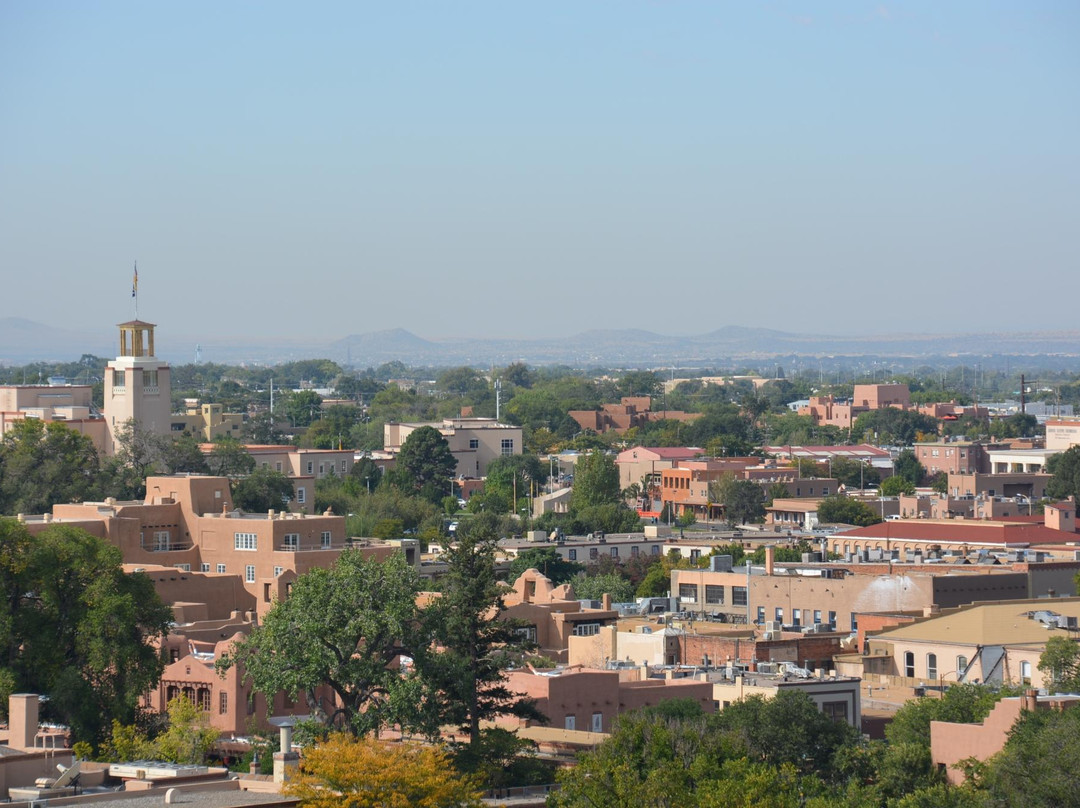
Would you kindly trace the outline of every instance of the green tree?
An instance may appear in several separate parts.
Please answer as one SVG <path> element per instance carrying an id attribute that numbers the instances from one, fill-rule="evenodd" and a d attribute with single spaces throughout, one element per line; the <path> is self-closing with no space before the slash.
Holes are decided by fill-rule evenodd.
<path id="1" fill-rule="evenodd" d="M 581 599 L 596 600 L 601 600 L 604 594 L 609 594 L 615 603 L 628 603 L 634 600 L 635 593 L 634 588 L 630 582 L 620 574 L 612 572 L 588 576 L 580 575 L 574 578 L 572 582 L 576 596 Z"/>
<path id="2" fill-rule="evenodd" d="M 914 744 L 930 748 L 930 721 L 945 721 L 961 723 L 980 723 L 1004 695 L 1011 695 L 1014 691 L 1006 689 L 996 690 L 984 685 L 962 683 L 950 687 L 938 698 L 925 697 L 908 701 L 897 712 L 893 720 L 886 728 L 886 737 L 890 744 Z"/>
<path id="3" fill-rule="evenodd" d="M 731 525 L 749 523 L 758 521 L 765 515 L 765 493 L 759 484 L 750 480 L 736 480 L 727 495 L 724 505 L 724 512 L 725 520 Z"/>
<path id="4" fill-rule="evenodd" d="M 504 588 L 496 579 L 494 566 L 498 536 L 493 516 L 482 515 L 461 526 L 457 542 L 443 554 L 449 568 L 442 579 L 441 596 L 426 609 L 422 619 L 441 650 L 418 649 L 417 665 L 426 690 L 425 704 L 435 707 L 436 718 L 429 725 L 436 734 L 439 726 L 451 722 L 468 734 L 470 749 L 477 750 L 481 742 L 481 722 L 505 715 L 542 720 L 534 701 L 512 691 L 506 686 L 503 672 L 515 655 L 527 649 L 527 641 L 517 632 L 518 624 L 502 617 Z"/>
<path id="5" fill-rule="evenodd" d="M 293 427 L 306 427 L 312 424 L 321 414 L 322 398 L 312 390 L 304 390 L 297 392 L 288 392 L 282 395 L 281 411 Z"/>
<path id="6" fill-rule="evenodd" d="M 444 436 L 432 426 L 422 426 L 411 432 L 402 445 L 397 458 L 398 467 L 408 474 L 416 491 L 421 491 L 427 486 L 437 492 L 439 499 L 448 493 L 451 477 L 456 471 L 457 463 Z"/>
<path id="7" fill-rule="evenodd" d="M 366 456 L 355 462 L 349 471 L 349 478 L 355 480 L 363 491 L 370 493 L 379 487 L 382 477 L 382 470 L 370 457 Z"/>
<path id="8" fill-rule="evenodd" d="M 4 436 L 0 452 L 0 513 L 42 513 L 50 509 L 53 504 L 83 501 L 90 498 L 96 485 L 99 469 L 98 457 L 90 438 L 78 433 L 59 422 L 46 422 L 31 418 L 15 421 Z"/>
<path id="9" fill-rule="evenodd" d="M 1048 640 L 1038 663 L 1038 669 L 1048 677 L 1053 692 L 1080 693 L 1080 643 L 1066 636 L 1052 636 Z"/>
<path id="10" fill-rule="evenodd" d="M 914 486 L 918 486 L 926 475 L 926 470 L 917 459 L 915 453 L 909 449 L 904 449 L 898 456 L 894 463 L 894 476 L 908 480 Z"/>
<path id="11" fill-rule="evenodd" d="M 187 432 L 171 440 L 166 439 L 161 446 L 160 461 L 164 473 L 169 475 L 186 473 L 197 474 L 208 474 L 210 470 L 205 456 L 201 450 L 198 440 Z"/>
<path id="12" fill-rule="evenodd" d="M 878 485 L 881 480 L 880 472 L 866 463 L 849 458 L 837 457 L 832 461 L 832 476 L 848 488 L 866 488 Z"/>
<path id="13" fill-rule="evenodd" d="M 583 569 L 581 564 L 564 560 L 554 548 L 546 547 L 528 550 L 519 553 L 512 561 L 508 571 L 508 577 L 511 582 L 515 581 L 524 571 L 530 568 L 536 569 L 547 577 L 556 585 L 569 582 Z"/>
<path id="14" fill-rule="evenodd" d="M 915 485 L 908 479 L 898 475 L 894 475 L 882 481 L 879 491 L 881 496 L 898 496 L 902 494 L 907 495 L 915 494 Z"/>
<path id="15" fill-rule="evenodd" d="M 235 506 L 250 513 L 266 513 L 270 510 L 286 510 L 294 494 L 293 482 L 284 473 L 265 468 L 258 468 L 235 482 L 232 487 L 232 497 Z"/>
<path id="16" fill-rule="evenodd" d="M 823 498 L 818 508 L 818 519 L 820 523 L 831 524 L 850 524 L 858 526 L 868 526 L 883 521 L 878 513 L 868 505 L 860 501 L 843 496 L 836 495 Z"/>
<path id="17" fill-rule="evenodd" d="M 223 436 L 215 439 L 213 448 L 207 458 L 207 464 L 212 475 L 230 477 L 240 477 L 250 473 L 255 469 L 256 463 L 253 457 L 239 441 L 230 436 Z"/>
<path id="18" fill-rule="evenodd" d="M 619 382 L 619 389 L 622 396 L 654 396 L 660 394 L 662 387 L 660 377 L 653 371 L 631 371 L 624 374 Z"/>
<path id="19" fill-rule="evenodd" d="M 618 469 L 612 456 L 597 450 L 580 457 L 575 466 L 571 502 L 571 509 L 581 510 L 592 506 L 617 503 L 621 501 Z"/>
<path id="20" fill-rule="evenodd" d="M 1080 500 L 1080 445 L 1069 448 L 1064 452 L 1051 456 L 1047 463 L 1047 470 L 1052 476 L 1047 485 L 1046 494 L 1051 498 L 1060 500 L 1072 496 Z"/>
<path id="21" fill-rule="evenodd" d="M 881 409 L 864 412 L 857 417 L 852 427 L 852 434 L 857 440 L 868 439 L 881 444 L 911 445 L 915 442 L 919 433 L 937 435 L 939 424 L 936 419 L 913 410 L 903 410 L 893 407 L 886 407 Z"/>
<path id="22" fill-rule="evenodd" d="M 261 624 L 216 663 L 219 672 L 241 664 L 245 681 L 250 680 L 255 690 L 268 696 L 284 690 L 294 699 L 302 694 L 314 718 L 327 728 L 336 727 L 357 735 L 369 734 L 396 720 L 405 720 L 402 714 L 405 680 L 392 663 L 412 649 L 418 618 L 415 600 L 418 589 L 418 575 L 399 552 L 382 562 L 365 558 L 359 550 L 345 550 L 331 568 L 314 569 L 296 579 L 290 598 L 275 604 Z M 326 685 L 334 691 L 338 707 L 328 715 L 315 690 Z"/>
<path id="23" fill-rule="evenodd" d="M 30 539 L 25 528 L 12 520 L 0 520 L 0 579 L 5 585 L 4 604 L 0 613 L 0 675 L 21 690 L 49 695 L 46 712 L 50 719 L 69 725 L 76 739 L 98 745 L 115 719 L 126 725 L 134 722 L 140 697 L 157 683 L 163 665 L 154 643 L 165 635 L 173 614 L 159 599 L 149 578 L 143 573 L 126 574 L 122 569 L 120 549 L 78 528 L 55 524 Z"/>

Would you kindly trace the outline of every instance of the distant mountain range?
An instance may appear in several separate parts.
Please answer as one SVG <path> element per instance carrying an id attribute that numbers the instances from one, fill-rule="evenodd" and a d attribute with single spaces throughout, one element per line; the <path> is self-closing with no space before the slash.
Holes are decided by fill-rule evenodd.
<path id="1" fill-rule="evenodd" d="M 302 358 L 326 358 L 357 367 L 377 366 L 395 360 L 411 366 L 470 365 L 479 367 L 521 361 L 531 365 L 566 364 L 573 366 L 718 366 L 759 363 L 790 357 L 837 360 L 847 357 L 874 357 L 916 360 L 929 357 L 1055 356 L 1065 365 L 1080 363 L 1080 331 L 1005 332 L 970 334 L 897 334 L 860 337 L 790 333 L 771 329 L 728 326 L 704 334 L 684 337 L 668 336 L 640 329 L 590 330 L 573 335 L 536 339 L 461 339 L 427 340 L 401 328 L 350 335 L 335 341 L 275 339 L 226 339 L 181 337 L 158 328 L 157 347 L 160 356 L 174 363 L 192 362 L 198 343 L 203 361 L 272 363 Z M 84 352 L 108 357 L 116 353 L 116 340 L 107 333 L 56 328 L 21 318 L 0 318 L 0 363 L 9 365 L 40 361 L 76 361 Z"/>

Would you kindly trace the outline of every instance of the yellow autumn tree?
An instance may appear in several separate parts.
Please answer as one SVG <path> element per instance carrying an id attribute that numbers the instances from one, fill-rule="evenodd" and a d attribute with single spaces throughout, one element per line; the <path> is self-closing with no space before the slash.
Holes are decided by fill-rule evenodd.
<path id="1" fill-rule="evenodd" d="M 319 745 L 305 749 L 300 770 L 289 778 L 284 789 L 285 795 L 299 799 L 305 808 L 473 808 L 481 805 L 477 779 L 456 772 L 449 757 L 441 748 L 408 743 L 390 743 L 368 738 L 358 739 L 343 733 L 335 733 Z"/>

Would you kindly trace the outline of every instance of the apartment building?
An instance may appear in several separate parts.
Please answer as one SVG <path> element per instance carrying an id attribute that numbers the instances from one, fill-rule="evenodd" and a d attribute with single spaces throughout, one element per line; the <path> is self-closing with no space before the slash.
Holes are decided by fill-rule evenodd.
<path id="1" fill-rule="evenodd" d="M 384 425 L 384 450 L 396 454 L 412 432 L 423 426 L 433 427 L 445 437 L 457 462 L 456 476 L 473 478 L 486 476 L 488 466 L 499 457 L 522 454 L 523 448 L 523 435 L 521 427 L 502 423 L 492 418 L 449 418 L 441 422 L 421 423 L 403 423 L 391 422 Z"/>

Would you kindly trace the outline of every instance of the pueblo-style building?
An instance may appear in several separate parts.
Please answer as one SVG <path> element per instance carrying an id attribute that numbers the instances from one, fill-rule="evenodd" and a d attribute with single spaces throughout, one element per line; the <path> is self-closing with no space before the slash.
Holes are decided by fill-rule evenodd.
<path id="1" fill-rule="evenodd" d="M 138 566 L 163 566 L 186 572 L 241 576 L 242 586 L 255 601 L 258 615 L 270 609 L 282 575 L 287 569 L 299 575 L 313 568 L 330 566 L 346 546 L 345 517 L 271 511 L 263 514 L 246 514 L 233 506 L 228 478 L 196 475 L 148 477 L 145 501 L 107 501 L 55 505 L 51 514 L 20 518 L 33 533 L 58 522 L 77 526 L 120 547 L 124 562 Z"/>

